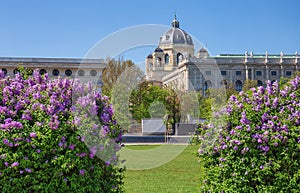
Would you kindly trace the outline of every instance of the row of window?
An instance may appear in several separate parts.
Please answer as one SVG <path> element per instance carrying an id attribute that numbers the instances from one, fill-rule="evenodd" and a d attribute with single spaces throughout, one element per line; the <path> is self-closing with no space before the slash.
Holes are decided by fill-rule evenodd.
<path id="1" fill-rule="evenodd" d="M 271 76 L 277 76 L 277 71 L 274 71 L 274 70 L 270 72 Z M 262 71 L 258 70 L 256 72 L 256 76 L 262 76 Z M 242 75 L 242 71 L 236 71 L 235 74 L 236 76 L 240 76 Z M 286 76 L 290 76 L 292 75 L 292 71 L 287 71 L 285 72 Z M 228 75 L 227 74 L 227 71 L 221 71 L 221 75 L 224 76 Z M 206 71 L 206 75 L 211 75 L 211 71 Z"/>
<path id="2" fill-rule="evenodd" d="M 235 90 L 240 92 L 241 90 L 242 92 L 243 84 L 241 80 L 237 80 L 236 82 L 235 80 Z M 210 80 L 206 80 L 208 81 L 205 81 L 204 85 L 204 89 L 205 91 L 212 86 L 212 82 Z M 263 86 L 263 82 L 261 80 L 257 80 L 257 86 Z M 228 84 L 226 80 L 223 80 L 221 83 L 221 84 L 226 86 Z M 274 82 L 274 81 L 275 80 L 271 81 Z"/>
<path id="3" fill-rule="evenodd" d="M 254 71 L 256 72 L 256 76 L 262 76 L 262 71 L 258 70 Z M 277 71 L 273 70 L 270 72 L 271 76 L 277 76 Z M 241 76 L 242 75 L 242 71 L 235 71 L 235 75 L 237 76 Z M 292 75 L 292 71 L 285 71 L 286 76 L 290 76 Z M 205 71 L 205 75 L 209 76 L 213 74 L 212 73 L 211 71 Z M 221 71 L 221 75 L 223 76 L 227 76 L 227 71 Z"/>
<path id="4" fill-rule="evenodd" d="M 53 69 L 52 71 L 52 75 L 54 76 L 58 76 L 60 73 L 61 72 L 57 69 Z M 65 75 L 67 76 L 71 76 L 73 73 L 74 72 L 70 69 L 66 69 L 68 70 L 65 70 Z M 85 71 L 80 69 L 80 71 L 79 69 L 77 73 L 78 75 L 79 76 L 83 76 L 85 75 Z M 95 76 L 97 75 L 97 71 L 95 70 L 91 70 L 90 73 L 91 76 Z M 42 75 L 48 72 L 46 71 L 48 70 L 43 69 L 39 70 L 40 71 L 38 72 Z M 20 71 L 18 69 L 14 69 L 13 72 L 15 74 L 16 74 Z M 2 71 L 6 74 L 7 74 L 7 69 L 3 68 L 2 67 Z"/>
<path id="5" fill-rule="evenodd" d="M 177 64 L 182 61 L 183 57 L 184 56 L 180 53 L 179 52 L 176 56 L 176 64 Z M 170 56 L 167 54 L 166 53 L 164 57 L 165 61 L 165 63 L 167 66 L 170 62 Z M 159 63 L 161 60 L 161 58 L 158 58 Z"/>

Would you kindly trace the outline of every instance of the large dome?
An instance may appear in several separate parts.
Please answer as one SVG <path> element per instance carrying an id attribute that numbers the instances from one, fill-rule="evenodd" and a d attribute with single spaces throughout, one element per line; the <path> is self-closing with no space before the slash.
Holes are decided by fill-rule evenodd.
<path id="1" fill-rule="evenodd" d="M 172 23 L 172 28 L 170 29 L 164 34 L 163 35 L 160 40 L 159 45 L 163 45 L 178 44 L 183 44 L 192 45 L 193 47 L 193 42 L 191 36 L 183 30 L 179 28 L 179 23 L 177 19 L 176 20 L 176 16 Z"/>

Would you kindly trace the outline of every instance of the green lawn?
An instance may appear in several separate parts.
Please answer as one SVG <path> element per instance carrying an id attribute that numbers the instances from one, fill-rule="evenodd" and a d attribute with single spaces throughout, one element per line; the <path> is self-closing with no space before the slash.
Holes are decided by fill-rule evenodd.
<path id="1" fill-rule="evenodd" d="M 129 193 L 169 193 L 179 193 L 184 192 L 188 193 L 199 192 L 199 180 L 201 173 L 200 163 L 199 165 L 198 158 L 194 155 L 197 151 L 197 146 L 187 146 L 187 148 L 177 157 L 171 161 L 159 167 L 151 169 L 145 170 L 127 170 L 125 173 L 125 191 Z M 134 149 L 139 150 L 147 150 L 158 146 L 127 146 L 126 148 Z"/>

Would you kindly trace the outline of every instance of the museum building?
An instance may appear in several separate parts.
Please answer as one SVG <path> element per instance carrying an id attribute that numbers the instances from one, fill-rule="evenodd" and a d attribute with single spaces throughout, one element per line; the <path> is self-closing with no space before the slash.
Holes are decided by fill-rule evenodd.
<path id="1" fill-rule="evenodd" d="M 274 81 L 278 80 L 282 77 L 290 77 L 300 67 L 298 51 L 293 55 L 287 55 L 282 52 L 276 56 L 267 52 L 264 54 L 254 54 L 246 51 L 245 54 L 222 54 L 215 56 L 211 56 L 206 48 L 202 48 L 195 53 L 193 41 L 191 37 L 187 32 L 180 28 L 179 22 L 175 17 L 172 23 L 172 27 L 160 37 L 158 46 L 153 53 L 149 54 L 145 60 L 146 66 L 146 79 L 151 82 L 162 85 L 169 85 L 185 91 L 190 91 L 194 90 L 201 91 L 205 94 L 206 90 L 211 87 L 217 88 L 232 83 L 237 91 L 241 91 L 245 80 L 257 80 L 258 86 L 265 85 L 267 80 Z"/>
<path id="2" fill-rule="evenodd" d="M 206 90 L 211 87 L 215 88 L 232 83 L 237 91 L 241 91 L 245 80 L 257 80 L 258 86 L 265 85 L 267 80 L 274 81 L 278 80 L 282 77 L 289 77 L 300 68 L 298 51 L 292 55 L 281 53 L 276 55 L 267 53 L 263 54 L 256 54 L 246 51 L 245 54 L 222 54 L 215 56 L 211 56 L 206 48 L 202 48 L 196 52 L 194 46 L 193 39 L 187 32 L 180 28 L 180 24 L 175 15 L 171 28 L 160 37 L 158 47 L 150 54 L 146 58 L 145 62 L 146 66 L 145 79 L 159 85 L 168 85 L 186 91 L 196 90 L 205 93 Z M 95 80 L 98 86 L 102 87 L 102 71 L 107 65 L 104 59 L 85 59 L 63 58 L 32 58 L 10 57 L 0 57 L 0 69 L 7 75 L 12 76 L 18 72 L 18 66 L 22 66 L 30 69 L 39 69 L 40 74 L 48 73 L 49 77 L 63 77 L 78 78 L 85 81 Z"/>

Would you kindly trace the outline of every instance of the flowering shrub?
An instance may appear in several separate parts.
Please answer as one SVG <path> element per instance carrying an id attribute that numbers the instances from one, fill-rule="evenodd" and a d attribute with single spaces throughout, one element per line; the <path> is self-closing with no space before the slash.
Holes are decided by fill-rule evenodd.
<path id="1" fill-rule="evenodd" d="M 199 149 L 199 153 L 205 172 L 204 172 L 202 192 L 298 192 L 300 189 L 300 120 L 300 78 L 296 77 L 280 89 L 277 82 L 272 84 L 268 82 L 266 88 L 262 87 L 254 88 L 246 93 L 241 92 L 238 96 L 231 96 L 227 105 L 219 115 L 225 122 L 222 127 L 217 133 L 217 137 L 215 141 L 212 145 L 210 151 L 205 151 L 205 149 Z M 213 132 L 209 130 L 211 125 L 202 127 L 201 133 L 206 132 L 200 139 L 201 146 L 205 146 L 206 138 L 209 138 Z"/>
<path id="2" fill-rule="evenodd" d="M 91 87 L 69 79 L 59 79 L 50 80 L 47 74 L 41 75 L 35 70 L 32 76 L 27 77 L 17 73 L 15 78 L 6 77 L 0 70 L 0 192 L 68 192 L 72 191 L 81 192 L 122 192 L 123 169 L 113 165 L 117 163 L 116 148 L 102 159 L 98 155 L 106 154 L 104 146 L 112 141 L 116 147 L 120 145 L 122 133 L 119 126 L 113 118 L 113 108 L 107 103 L 107 98 L 96 92 L 92 92 Z M 90 141 L 93 141 L 93 146 L 90 146 Z M 83 107 L 89 107 L 88 111 Z M 93 127 L 88 128 L 90 123 Z"/>

